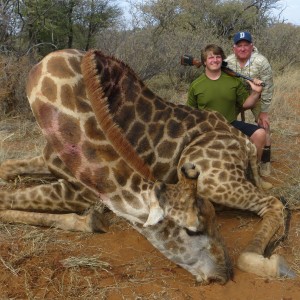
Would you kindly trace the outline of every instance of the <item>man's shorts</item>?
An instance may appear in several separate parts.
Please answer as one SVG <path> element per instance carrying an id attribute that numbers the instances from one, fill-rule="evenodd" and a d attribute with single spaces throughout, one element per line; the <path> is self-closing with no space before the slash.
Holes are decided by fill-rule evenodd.
<path id="1" fill-rule="evenodd" d="M 243 122 L 243 121 L 236 120 L 232 122 L 231 121 L 231 126 L 232 125 L 239 130 L 249 137 L 257 130 L 261 128 L 263 128 L 259 126 L 254 124 L 252 124 Z"/>

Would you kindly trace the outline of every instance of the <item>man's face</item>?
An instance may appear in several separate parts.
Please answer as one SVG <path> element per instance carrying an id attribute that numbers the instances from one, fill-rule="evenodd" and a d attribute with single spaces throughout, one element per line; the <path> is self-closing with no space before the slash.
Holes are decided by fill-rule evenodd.
<path id="1" fill-rule="evenodd" d="M 222 62 L 222 56 L 220 55 L 214 54 L 211 50 L 208 54 L 205 62 L 206 68 L 212 71 L 219 70 L 221 68 Z"/>
<path id="2" fill-rule="evenodd" d="M 253 44 L 245 40 L 241 40 L 241 41 L 234 45 L 233 49 L 234 53 L 238 59 L 245 60 L 249 59 L 253 50 Z"/>

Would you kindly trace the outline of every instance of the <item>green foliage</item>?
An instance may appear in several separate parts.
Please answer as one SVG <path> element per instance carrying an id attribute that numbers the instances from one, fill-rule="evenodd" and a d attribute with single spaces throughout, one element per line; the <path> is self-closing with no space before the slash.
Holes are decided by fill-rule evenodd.
<path id="1" fill-rule="evenodd" d="M 257 48 L 270 60 L 276 75 L 276 73 L 285 71 L 291 68 L 300 68 L 300 57 L 299 53 L 300 41 L 300 26 L 296 26 L 291 24 L 278 23 L 265 29 L 257 39 Z"/>
<path id="2" fill-rule="evenodd" d="M 15 50 L 17 48 L 22 52 L 26 52 L 34 49 L 38 51 L 42 56 L 56 49 L 70 48 L 75 46 L 81 49 L 87 49 L 94 46 L 94 36 L 99 30 L 113 26 L 117 19 L 121 14 L 121 10 L 117 7 L 112 5 L 110 0 L 31 0 L 17 1 L 7 0 L 6 10 L 0 11 L 0 17 L 7 21 L 0 27 L 2 40 L 6 41 L 10 40 L 10 47 Z M 14 31 L 10 30 L 13 24 L 15 25 Z M 10 17 L 13 21 L 9 21 Z"/>

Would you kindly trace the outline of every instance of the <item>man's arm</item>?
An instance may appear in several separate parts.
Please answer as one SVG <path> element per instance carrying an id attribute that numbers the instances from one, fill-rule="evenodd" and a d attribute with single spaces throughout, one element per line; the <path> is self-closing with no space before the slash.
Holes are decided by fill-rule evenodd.
<path id="1" fill-rule="evenodd" d="M 266 85 L 263 89 L 261 93 L 261 111 L 267 113 L 269 109 L 273 95 L 274 90 L 273 77 L 272 70 L 271 66 L 268 61 L 265 57 L 261 56 L 259 62 L 259 68 L 260 78 Z"/>
<path id="2" fill-rule="evenodd" d="M 251 92 L 247 99 L 245 101 L 243 105 L 244 110 L 245 109 L 249 109 L 253 107 L 255 107 L 254 106 L 260 98 L 262 89 L 262 88 L 261 84 L 260 86 L 261 80 L 259 80 L 255 79 L 254 83 L 250 81 L 247 80 L 247 81 L 251 87 Z"/>

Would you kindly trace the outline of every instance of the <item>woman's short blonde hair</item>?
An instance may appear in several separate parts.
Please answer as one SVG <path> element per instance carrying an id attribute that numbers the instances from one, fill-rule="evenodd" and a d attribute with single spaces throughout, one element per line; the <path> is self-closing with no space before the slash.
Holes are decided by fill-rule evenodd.
<path id="1" fill-rule="evenodd" d="M 213 44 L 208 44 L 201 52 L 201 62 L 204 66 L 204 64 L 208 56 L 209 52 L 211 52 L 215 55 L 221 55 L 223 61 L 226 57 L 225 54 L 223 50 L 220 46 Z"/>

